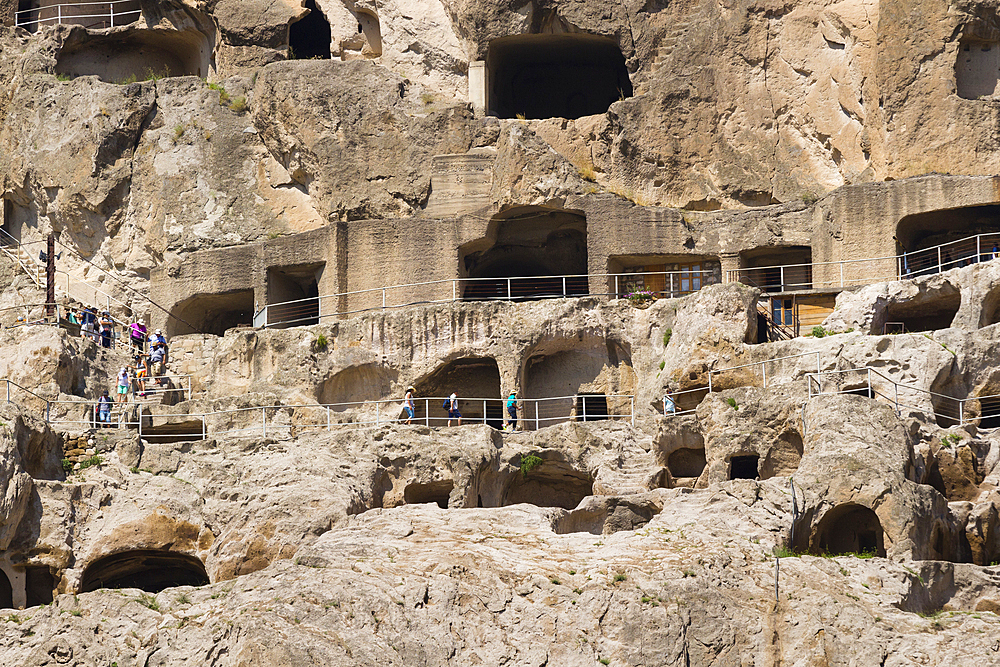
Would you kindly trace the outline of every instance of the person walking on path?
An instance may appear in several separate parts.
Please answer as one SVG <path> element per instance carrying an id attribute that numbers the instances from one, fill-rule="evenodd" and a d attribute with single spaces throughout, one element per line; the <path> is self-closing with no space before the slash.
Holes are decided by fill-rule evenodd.
<path id="1" fill-rule="evenodd" d="M 101 342 L 102 348 L 111 349 L 113 345 L 113 331 L 114 321 L 111 319 L 109 311 L 104 311 L 99 321 Z"/>
<path id="2" fill-rule="evenodd" d="M 138 353 L 142 353 L 144 351 L 144 347 L 147 335 L 147 329 L 145 325 L 139 322 L 135 322 L 130 325 L 130 339 L 132 344 Z"/>
<path id="3" fill-rule="evenodd" d="M 509 396 L 506 405 L 509 418 L 508 424 L 509 426 L 509 430 L 514 431 L 517 429 L 517 399 L 516 392 L 512 391 Z"/>
<path id="4" fill-rule="evenodd" d="M 412 386 L 408 386 L 404 398 L 405 401 L 404 408 L 407 414 L 406 424 L 410 425 L 415 416 L 414 393 L 416 389 Z"/>
<path id="5" fill-rule="evenodd" d="M 129 371 L 127 367 L 122 367 L 118 375 L 118 384 L 116 402 L 123 403 L 127 401 L 127 394 L 131 383 Z"/>
<path id="6" fill-rule="evenodd" d="M 676 413 L 676 405 L 671 394 L 668 392 L 664 397 L 664 415 L 672 415 Z"/>
<path id="7" fill-rule="evenodd" d="M 139 354 L 135 356 L 136 372 L 136 383 L 140 398 L 146 396 L 146 380 L 149 374 L 147 364 L 146 355 Z"/>
<path id="8" fill-rule="evenodd" d="M 98 422 L 101 428 L 105 428 L 110 422 L 110 418 L 111 408 L 113 403 L 110 397 L 107 389 L 105 389 L 99 398 L 97 407 L 98 417 Z"/>
<path id="9" fill-rule="evenodd" d="M 457 395 L 454 391 L 449 397 L 448 406 L 448 427 L 452 426 L 452 420 L 457 419 L 457 425 L 461 426 L 462 415 L 459 411 L 459 403 Z"/>
<path id="10" fill-rule="evenodd" d="M 157 329 L 154 334 L 149 337 L 150 350 L 149 357 L 152 366 L 151 369 L 152 377 L 156 378 L 155 382 L 158 385 L 166 384 L 165 375 L 165 366 L 167 359 L 168 349 L 166 344 L 166 340 L 160 329 Z"/>

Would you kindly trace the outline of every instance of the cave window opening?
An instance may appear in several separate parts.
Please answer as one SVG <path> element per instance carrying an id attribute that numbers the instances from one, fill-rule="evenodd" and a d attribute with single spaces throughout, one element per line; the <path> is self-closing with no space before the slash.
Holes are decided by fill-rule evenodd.
<path id="1" fill-rule="evenodd" d="M 185 554 L 159 550 L 132 550 L 99 558 L 86 567 L 81 579 L 80 592 L 88 592 L 104 588 L 112 589 L 137 588 L 150 593 L 158 593 L 167 588 L 181 586 L 202 586 L 210 583 L 205 567 L 199 559 Z"/>
<path id="2" fill-rule="evenodd" d="M 9 609 L 13 608 L 13 591 L 11 583 L 5 572 L 0 569 L 0 609 Z"/>
<path id="3" fill-rule="evenodd" d="M 574 509 L 585 498 L 593 494 L 593 477 L 586 472 L 574 469 L 566 463 L 559 461 L 544 460 L 541 464 L 526 474 L 516 470 L 511 476 L 501 502 L 502 506 L 524 503 L 528 503 L 541 507 L 560 507 L 566 509 Z"/>
<path id="4" fill-rule="evenodd" d="M 519 207 L 494 217 L 486 238 L 463 246 L 461 268 L 469 280 L 462 280 L 462 297 L 465 301 L 510 300 L 518 301 L 559 297 L 586 296 L 589 292 L 587 256 L 586 219 L 582 214 L 563 210 L 534 207 Z"/>
<path id="5" fill-rule="evenodd" d="M 980 405 L 980 415 L 979 428 L 984 429 L 991 429 L 1000 428 L 1000 397 L 992 397 L 988 398 L 983 398 L 979 399 Z"/>
<path id="6" fill-rule="evenodd" d="M 816 537 L 814 544 L 821 554 L 834 555 L 852 554 L 863 555 L 868 554 L 885 557 L 884 534 L 878 516 L 871 509 L 858 505 L 848 504 L 831 509 L 823 518 L 816 530 Z"/>
<path id="7" fill-rule="evenodd" d="M 1000 203 L 951 209 L 941 209 L 905 216 L 896 225 L 897 250 L 902 256 L 899 261 L 899 268 L 904 278 L 935 274 L 942 271 L 975 263 L 990 261 L 1000 255 Z M 1000 50 L 994 50 L 999 56 Z"/>
<path id="8" fill-rule="evenodd" d="M 19 0 L 15 20 L 15 25 L 20 26 L 32 33 L 37 32 L 39 25 L 39 0 Z"/>
<path id="9" fill-rule="evenodd" d="M 330 25 L 323 13 L 318 9 L 315 0 L 306 0 L 304 7 L 309 10 L 307 15 L 290 26 L 289 33 L 289 59 L 305 60 L 312 59 L 330 59 L 332 34 Z"/>
<path id="10" fill-rule="evenodd" d="M 578 420 L 585 421 L 595 421 L 606 420 L 610 418 L 609 410 L 606 396 L 604 394 L 590 393 L 578 395 L 575 401 L 575 412 Z"/>
<path id="11" fill-rule="evenodd" d="M 771 293 L 779 293 L 812 289 L 812 255 L 810 246 L 791 246 L 787 247 L 762 247 L 740 252 L 740 282 Z"/>
<path id="12" fill-rule="evenodd" d="M 25 569 L 26 581 L 26 606 L 30 607 L 35 606 L 48 604 L 53 601 L 53 593 L 55 585 L 53 576 L 48 566 L 30 566 Z"/>
<path id="13" fill-rule="evenodd" d="M 0 246 L 9 247 L 17 243 L 17 237 L 14 227 L 14 203 L 8 199 L 3 199 L 2 213 L 3 217 L 0 225 L 0 229 L 3 233 L 0 236 Z"/>
<path id="14" fill-rule="evenodd" d="M 406 486 L 404 490 L 404 502 L 407 504 L 416 504 L 431 503 L 435 504 L 442 509 L 448 509 L 450 495 L 454 487 L 454 482 L 450 480 L 444 480 L 427 483 L 413 483 Z"/>
<path id="15" fill-rule="evenodd" d="M 273 328 L 285 328 L 297 326 L 310 326 L 319 324 L 320 315 L 319 281 L 325 264 L 311 264 L 301 266 L 272 268 L 268 270 L 267 281 L 267 322 Z"/>
<path id="16" fill-rule="evenodd" d="M 741 479 L 747 479 L 754 480 L 758 478 L 758 472 L 759 456 L 755 455 L 747 455 L 743 456 L 733 456 L 730 460 L 730 480 Z"/>
<path id="17" fill-rule="evenodd" d="M 486 63 L 490 84 L 487 103 L 490 114 L 503 118 L 538 119 L 560 117 L 571 119 L 606 113 L 613 102 L 631 97 L 633 90 L 623 55 L 614 40 L 598 36 L 579 34 L 514 35 L 490 41 Z"/>

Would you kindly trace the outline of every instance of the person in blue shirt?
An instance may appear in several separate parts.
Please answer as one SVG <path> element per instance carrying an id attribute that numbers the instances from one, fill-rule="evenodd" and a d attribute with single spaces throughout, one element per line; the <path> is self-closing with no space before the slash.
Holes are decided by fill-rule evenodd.
<path id="1" fill-rule="evenodd" d="M 511 431 L 516 430 L 517 426 L 517 401 L 516 392 L 512 391 L 507 400 L 506 406 L 509 417 L 508 425 Z"/>
<path id="2" fill-rule="evenodd" d="M 112 400 L 109 396 L 109 391 L 105 389 L 102 395 L 98 400 L 98 421 L 101 428 L 103 428 L 110 423 L 110 416 L 112 404 Z"/>

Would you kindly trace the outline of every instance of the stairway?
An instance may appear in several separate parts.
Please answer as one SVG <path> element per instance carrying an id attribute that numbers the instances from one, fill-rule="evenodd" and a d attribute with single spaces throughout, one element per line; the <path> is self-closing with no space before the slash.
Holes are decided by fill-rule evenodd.
<path id="1" fill-rule="evenodd" d="M 45 267 L 40 265 L 20 244 L 12 246 L 6 245 L 0 245 L 0 250 L 12 260 L 18 264 L 22 269 L 37 286 L 44 289 L 46 285 L 46 271 Z"/>
<path id="2" fill-rule="evenodd" d="M 595 495 L 626 495 L 643 493 L 657 486 L 663 469 L 656 461 L 652 453 L 636 449 L 627 453 L 620 458 L 621 464 L 618 468 L 602 466 L 595 482 L 593 490 Z"/>

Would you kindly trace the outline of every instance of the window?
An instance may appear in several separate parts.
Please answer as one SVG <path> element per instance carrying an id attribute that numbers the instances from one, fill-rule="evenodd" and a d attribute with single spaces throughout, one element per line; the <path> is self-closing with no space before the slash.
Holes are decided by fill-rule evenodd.
<path id="1" fill-rule="evenodd" d="M 792 299 L 771 298 L 772 312 L 772 319 L 774 323 L 786 326 L 792 326 L 794 322 L 794 309 Z"/>
<path id="2" fill-rule="evenodd" d="M 700 290 L 702 286 L 703 275 L 701 263 L 681 264 L 677 266 L 680 273 L 680 291 L 683 293 L 688 293 Z"/>

